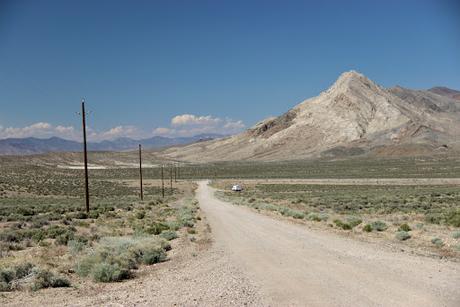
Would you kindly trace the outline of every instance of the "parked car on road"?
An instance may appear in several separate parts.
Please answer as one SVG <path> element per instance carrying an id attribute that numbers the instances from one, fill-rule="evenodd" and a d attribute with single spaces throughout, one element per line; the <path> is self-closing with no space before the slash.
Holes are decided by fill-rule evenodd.
<path id="1" fill-rule="evenodd" d="M 243 188 L 239 185 L 233 185 L 232 187 L 232 191 L 234 191 L 239 192 L 243 190 Z"/>

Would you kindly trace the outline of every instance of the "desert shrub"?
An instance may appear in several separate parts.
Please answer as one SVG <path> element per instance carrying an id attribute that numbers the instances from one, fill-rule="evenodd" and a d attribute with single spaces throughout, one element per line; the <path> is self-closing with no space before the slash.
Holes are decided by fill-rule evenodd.
<path id="1" fill-rule="evenodd" d="M 0 292 L 4 292 L 11 291 L 10 285 L 9 284 L 2 281 L 0 281 Z"/>
<path id="2" fill-rule="evenodd" d="M 287 207 L 282 207 L 278 210 L 283 216 L 287 216 L 292 217 L 298 219 L 303 219 L 305 216 L 306 215 L 302 212 L 297 210 L 291 209 Z"/>
<path id="3" fill-rule="evenodd" d="M 452 226 L 456 227 L 460 227 L 460 210 L 455 210 L 457 211 L 453 211 L 446 213 L 445 220 L 446 218 L 446 224 Z"/>
<path id="4" fill-rule="evenodd" d="M 142 255 L 140 259 L 143 264 L 149 265 L 165 261 L 167 256 L 166 257 L 166 252 L 161 248 L 149 248 L 151 249 L 147 249 L 143 250 Z"/>
<path id="5" fill-rule="evenodd" d="M 453 238 L 455 239 L 459 239 L 460 237 L 460 231 L 455 231 L 452 235 Z"/>
<path id="6" fill-rule="evenodd" d="M 50 213 L 46 214 L 46 219 L 50 221 L 54 221 L 59 220 L 62 218 L 62 215 L 56 212 L 52 212 L 54 213 Z"/>
<path id="7" fill-rule="evenodd" d="M 351 216 L 347 218 L 347 222 L 351 227 L 352 228 L 353 228 L 361 224 L 362 223 L 362 219 L 358 217 L 354 216 Z"/>
<path id="8" fill-rule="evenodd" d="M 339 219 L 337 219 L 333 221 L 337 227 L 342 228 L 344 230 L 351 230 L 352 228 L 350 224 L 346 223 L 345 223 Z"/>
<path id="9" fill-rule="evenodd" d="M 25 277 L 29 275 L 32 271 L 34 267 L 34 265 L 30 263 L 25 263 L 15 266 L 14 270 L 15 276 L 16 279 L 20 279 Z"/>
<path id="10" fill-rule="evenodd" d="M 306 218 L 311 221 L 321 221 L 321 220 L 318 215 L 318 214 L 312 212 L 308 214 Z"/>
<path id="11" fill-rule="evenodd" d="M 128 269 L 121 268 L 119 264 L 115 263 L 111 264 L 112 263 L 101 262 L 103 263 L 98 263 L 94 265 L 92 275 L 93 280 L 99 282 L 113 282 L 120 281 L 126 279 L 130 277 L 130 273 Z"/>
<path id="12" fill-rule="evenodd" d="M 97 254 L 93 251 L 88 251 L 86 255 L 85 255 L 79 259 L 78 260 L 76 264 L 75 271 L 79 276 L 83 277 L 87 277 L 91 272 L 95 266 L 103 261 L 104 260 L 100 258 L 98 254 Z"/>
<path id="13" fill-rule="evenodd" d="M 59 225 L 51 225 L 46 231 L 46 236 L 49 238 L 56 238 L 61 235 L 65 234 L 70 229 L 58 226 Z"/>
<path id="14" fill-rule="evenodd" d="M 262 203 L 264 204 L 256 204 L 252 206 L 256 209 L 258 209 L 270 211 L 277 211 L 279 207 L 272 204 Z"/>
<path id="15" fill-rule="evenodd" d="M 248 201 L 248 203 L 253 203 L 257 200 L 254 198 L 249 198 Z"/>
<path id="16" fill-rule="evenodd" d="M 69 287 L 70 285 L 70 281 L 63 277 L 57 276 L 53 273 L 47 270 L 41 270 L 39 269 L 34 272 L 35 275 L 32 283 L 31 288 L 34 291 L 45 288 L 54 287 L 54 288 L 59 287 Z"/>
<path id="17" fill-rule="evenodd" d="M 177 238 L 178 236 L 176 232 L 171 230 L 167 230 L 163 231 L 160 235 L 160 237 L 161 237 L 169 241 Z"/>
<path id="18" fill-rule="evenodd" d="M 436 214 L 432 213 L 431 214 L 427 214 L 425 217 L 425 221 L 428 223 L 435 224 L 440 224 L 442 220 L 442 216 L 440 214 Z"/>
<path id="19" fill-rule="evenodd" d="M 100 213 L 99 211 L 93 210 L 94 211 L 90 211 L 90 213 L 88 215 L 89 218 L 93 219 L 97 219 L 99 217 Z"/>
<path id="20" fill-rule="evenodd" d="M 407 232 L 412 230 L 410 226 L 406 223 L 405 223 L 401 225 L 400 225 L 398 230 L 400 231 Z"/>
<path id="21" fill-rule="evenodd" d="M 375 221 L 371 223 L 372 229 L 378 231 L 383 231 L 387 230 L 388 227 L 386 223 L 382 221 Z"/>
<path id="22" fill-rule="evenodd" d="M 66 278 L 60 276 L 56 276 L 53 280 L 51 285 L 53 288 L 66 287 L 70 287 L 71 284 L 69 280 Z"/>
<path id="23" fill-rule="evenodd" d="M 406 231 L 398 231 L 396 234 L 396 239 L 401 240 L 399 241 L 404 241 L 410 239 L 411 237 L 411 235 Z"/>
<path id="24" fill-rule="evenodd" d="M 166 240 L 155 237 L 107 237 L 101 239 L 99 243 L 94 250 L 91 249 L 77 261 L 76 271 L 81 277 L 90 276 L 96 281 L 107 282 L 116 281 L 130 277 L 130 270 L 137 268 L 137 264 L 152 264 L 166 260 L 166 251 L 170 249 L 170 245 Z"/>
<path id="25" fill-rule="evenodd" d="M 87 219 L 88 217 L 87 213 L 85 212 L 80 211 L 75 213 L 72 216 L 72 218 L 79 219 Z"/>
<path id="26" fill-rule="evenodd" d="M 178 221 L 169 221 L 165 222 L 165 225 L 171 230 L 175 231 L 179 230 L 181 226 Z"/>
<path id="27" fill-rule="evenodd" d="M 35 231 L 30 233 L 31 235 L 31 239 L 35 242 L 40 242 L 47 238 L 47 233 L 46 231 L 42 229 L 39 229 Z"/>
<path id="28" fill-rule="evenodd" d="M 429 223 L 437 224 L 441 224 L 443 223 L 452 226 L 456 227 L 460 227 L 460 210 L 454 210 L 446 212 L 443 214 L 439 213 L 435 213 L 427 214 L 425 217 L 425 221 Z"/>
<path id="29" fill-rule="evenodd" d="M 437 237 L 431 239 L 431 243 L 437 247 L 442 247 L 444 244 L 443 240 Z"/>
<path id="30" fill-rule="evenodd" d="M 135 215 L 136 218 L 138 219 L 142 219 L 144 218 L 146 214 L 145 211 L 137 211 Z"/>
<path id="31" fill-rule="evenodd" d="M 192 208 L 188 207 L 183 207 L 181 208 L 180 208 L 177 215 L 177 219 L 181 227 L 193 227 L 195 223 L 195 219 L 194 214 L 195 216 L 195 212 Z"/>
<path id="32" fill-rule="evenodd" d="M 16 214 L 24 216 L 33 216 L 35 213 L 33 209 L 25 207 L 19 207 L 18 209 L 17 207 Z"/>
<path id="33" fill-rule="evenodd" d="M 163 223 L 159 222 L 156 222 L 145 228 L 145 232 L 149 234 L 158 235 L 162 232 L 169 229 L 169 228 L 168 224 Z"/>
<path id="34" fill-rule="evenodd" d="M 31 225 L 31 228 L 42 228 L 44 226 L 49 225 L 49 221 L 44 218 L 40 218 L 35 220 L 34 220 Z"/>
<path id="35" fill-rule="evenodd" d="M 367 224 L 363 227 L 363 231 L 368 232 L 372 232 L 373 230 L 371 224 Z"/>
<path id="36" fill-rule="evenodd" d="M 33 276 L 30 284 L 30 288 L 35 291 L 43 288 L 54 287 L 66 287 L 70 286 L 70 282 L 66 279 L 62 277 L 56 275 L 50 271 L 37 268 L 31 263 L 25 263 L 16 266 L 12 268 L 0 269 L 0 291 L 9 291 L 16 290 L 19 286 L 19 282 L 26 277 Z"/>
<path id="37" fill-rule="evenodd" d="M 82 251 L 83 251 L 86 246 L 86 243 L 82 241 L 78 240 L 69 240 L 67 244 L 69 251 L 69 252 L 73 257 Z"/>
<path id="38" fill-rule="evenodd" d="M 22 240 L 22 236 L 20 232 L 12 230 L 8 230 L 10 231 L 5 231 L 0 233 L 0 240 L 4 242 L 15 242 L 17 243 L 21 241 Z"/>
<path id="39" fill-rule="evenodd" d="M 0 281 L 4 283 L 8 284 L 15 279 L 15 274 L 14 270 L 7 268 L 3 269 L 0 269 Z"/>
<path id="40" fill-rule="evenodd" d="M 74 237 L 74 232 L 68 231 L 66 231 L 66 232 L 56 237 L 56 244 L 61 245 L 67 245 L 69 241 L 70 239 L 71 241 Z"/>

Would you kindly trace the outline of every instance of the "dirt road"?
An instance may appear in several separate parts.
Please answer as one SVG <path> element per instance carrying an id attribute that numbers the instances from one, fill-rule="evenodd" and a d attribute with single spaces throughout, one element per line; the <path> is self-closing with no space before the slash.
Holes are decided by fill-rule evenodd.
<path id="1" fill-rule="evenodd" d="M 247 275 L 259 287 L 262 296 L 266 301 L 262 304 L 279 305 L 328 306 L 460 306 L 460 265 L 457 263 L 391 251 L 383 247 L 340 237 L 333 234 L 312 231 L 302 226 L 274 219 L 251 211 L 247 208 L 235 206 L 216 199 L 211 188 L 204 182 L 200 182 L 196 197 L 210 224 L 215 242 Z"/>

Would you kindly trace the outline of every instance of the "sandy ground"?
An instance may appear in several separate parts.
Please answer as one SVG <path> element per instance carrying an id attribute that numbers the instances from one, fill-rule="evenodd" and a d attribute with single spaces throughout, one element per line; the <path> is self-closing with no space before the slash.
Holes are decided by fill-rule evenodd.
<path id="1" fill-rule="evenodd" d="M 213 191 L 205 182 L 201 182 L 197 191 L 197 198 L 210 224 L 218 248 L 224 250 L 237 266 L 242 268 L 250 279 L 260 287 L 261 295 L 269 305 L 336 306 L 460 306 L 460 267 L 458 263 L 424 257 L 388 250 L 381 246 L 345 238 L 325 232 L 313 231 L 297 225 L 258 214 L 244 207 L 235 206 L 216 199 Z"/>

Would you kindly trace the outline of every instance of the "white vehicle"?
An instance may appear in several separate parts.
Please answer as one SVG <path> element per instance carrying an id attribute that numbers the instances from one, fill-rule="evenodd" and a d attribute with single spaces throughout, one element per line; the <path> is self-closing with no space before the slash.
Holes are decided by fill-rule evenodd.
<path id="1" fill-rule="evenodd" d="M 233 185 L 232 187 L 232 191 L 234 191 L 239 192 L 243 190 L 241 186 L 239 185 Z"/>

